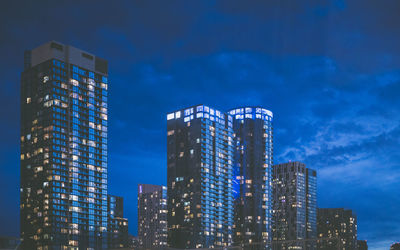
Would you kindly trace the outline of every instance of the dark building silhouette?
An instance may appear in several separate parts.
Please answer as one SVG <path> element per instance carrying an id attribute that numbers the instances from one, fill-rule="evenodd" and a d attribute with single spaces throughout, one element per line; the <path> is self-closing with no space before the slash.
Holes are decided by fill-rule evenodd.
<path id="1" fill-rule="evenodd" d="M 319 208 L 317 214 L 317 229 L 319 238 L 332 238 L 332 240 L 327 240 L 321 241 L 318 245 L 319 249 L 333 250 L 338 248 L 338 243 L 340 248 L 346 250 L 357 249 L 357 219 L 355 213 L 351 210 L 347 210 L 343 208 Z"/>
<path id="2" fill-rule="evenodd" d="M 116 196 L 108 195 L 108 233 L 109 231 L 108 240 L 108 248 L 111 249 L 125 248 L 130 246 L 130 242 L 128 228 L 128 219 L 124 218 L 123 207 L 123 198 Z"/>
<path id="3" fill-rule="evenodd" d="M 390 250 L 400 250 L 400 243 L 395 243 L 391 245 Z"/>
<path id="4" fill-rule="evenodd" d="M 2 236 L 0 236 L 0 249 L 3 250 L 9 250 L 20 249 L 21 239 L 16 237 Z"/>
<path id="5" fill-rule="evenodd" d="M 273 192 L 273 249 L 315 249 L 317 232 L 316 223 L 316 208 L 317 200 L 316 196 L 317 180 L 316 171 L 308 168 L 302 162 L 290 162 L 288 163 L 273 165 L 272 182 Z"/>
<path id="6" fill-rule="evenodd" d="M 358 250 L 368 250 L 368 245 L 366 240 L 357 240 Z"/>
<path id="7" fill-rule="evenodd" d="M 273 115 L 270 111 L 260 107 L 244 107 L 231 110 L 229 113 L 233 118 L 234 144 L 234 177 L 233 181 L 234 201 L 234 245 L 244 246 L 248 249 L 265 249 L 271 239 L 271 212 L 272 210 L 271 177 L 273 145 L 272 121 Z"/>
<path id="8" fill-rule="evenodd" d="M 233 195 L 232 190 L 233 168 L 233 131 L 232 116 L 203 105 L 198 105 L 167 114 L 167 144 L 168 221 L 168 246 L 175 248 L 201 248 L 224 247 L 232 244 L 233 222 Z"/>
<path id="9" fill-rule="evenodd" d="M 138 245 L 144 249 L 160 249 L 167 246 L 167 188 L 164 186 L 145 184 L 138 184 Z"/>

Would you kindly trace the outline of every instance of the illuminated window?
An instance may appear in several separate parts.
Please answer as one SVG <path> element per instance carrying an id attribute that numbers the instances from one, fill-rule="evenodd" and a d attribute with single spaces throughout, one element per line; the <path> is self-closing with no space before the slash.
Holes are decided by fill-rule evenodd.
<path id="1" fill-rule="evenodd" d="M 174 113 L 171 113 L 167 115 L 167 120 L 175 119 L 174 118 Z"/>
<path id="2" fill-rule="evenodd" d="M 189 108 L 191 109 L 187 109 L 184 111 L 184 115 L 187 116 L 188 116 L 193 113 L 193 108 Z"/>

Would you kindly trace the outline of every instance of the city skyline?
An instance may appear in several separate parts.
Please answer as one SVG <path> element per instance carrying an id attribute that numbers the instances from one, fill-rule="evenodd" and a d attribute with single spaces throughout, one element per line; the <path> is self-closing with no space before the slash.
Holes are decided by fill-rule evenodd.
<path id="1" fill-rule="evenodd" d="M 399 220 L 394 215 L 399 208 L 398 187 L 398 162 L 399 114 L 398 101 L 400 77 L 397 44 L 398 38 L 396 16 L 392 10 L 398 9 L 397 3 L 390 2 L 391 7 L 365 1 L 366 7 L 358 13 L 357 4 L 338 1 L 325 5 L 310 4 L 311 9 L 296 5 L 292 9 L 284 4 L 245 6 L 235 2 L 230 5 L 205 3 L 180 5 L 181 14 L 174 15 L 160 11 L 164 8 L 171 10 L 169 5 L 153 9 L 144 2 L 140 7 L 147 15 L 153 10 L 166 22 L 156 22 L 142 13 L 134 3 L 108 9 L 96 6 L 96 14 L 90 14 L 94 21 L 81 19 L 79 10 L 69 24 L 64 24 L 56 13 L 66 10 L 74 13 L 72 6 L 52 3 L 47 6 L 28 4 L 31 8 L 20 8 L 12 3 L 2 10 L 2 37 L 0 51 L 4 56 L 0 68 L 3 79 L 0 91 L 0 113 L 3 118 L 1 126 L 0 175 L 5 177 L 0 187 L 1 208 L 5 212 L 0 217 L 0 224 L 11 226 L 0 228 L 0 234 L 18 235 L 19 159 L 19 76 L 23 69 L 21 61 L 24 49 L 31 49 L 52 39 L 74 46 L 108 59 L 113 84 L 110 88 L 110 114 L 109 137 L 113 138 L 109 147 L 109 193 L 124 196 L 126 214 L 130 225 L 137 225 L 136 194 L 138 183 L 166 185 L 165 114 L 180 108 L 205 103 L 223 111 L 241 105 L 262 106 L 274 112 L 274 164 L 290 161 L 302 161 L 318 172 L 318 207 L 345 207 L 357 212 L 359 238 L 368 240 L 370 248 L 384 249 L 397 240 Z M 109 16 L 108 12 L 114 15 L 114 19 L 103 21 L 99 16 Z M 90 4 L 80 3 L 81 11 L 91 9 Z M 36 22 L 29 9 L 42 15 Z M 372 9 L 384 10 L 388 13 L 383 17 Z M 56 23 L 62 26 L 53 32 L 48 31 Z M 270 29 L 281 36 L 274 37 L 265 31 Z M 244 35 L 238 34 L 231 26 L 243 31 Z M 130 226 L 131 233 L 136 234 L 135 226 Z M 186 17 L 185 10 L 194 18 Z M 213 13 L 210 18 L 204 13 Z"/>

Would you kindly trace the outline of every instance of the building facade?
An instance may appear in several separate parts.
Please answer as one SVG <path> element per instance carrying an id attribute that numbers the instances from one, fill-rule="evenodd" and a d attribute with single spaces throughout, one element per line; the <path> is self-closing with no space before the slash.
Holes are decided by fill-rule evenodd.
<path id="1" fill-rule="evenodd" d="M 168 246 L 175 248 L 210 248 L 230 246 L 232 242 L 233 226 L 233 192 L 232 188 L 233 170 L 233 120 L 231 116 L 204 105 L 199 105 L 167 114 L 167 162 L 168 168 L 167 172 L 168 180 Z"/>
<path id="2" fill-rule="evenodd" d="M 126 248 L 130 246 L 129 229 L 128 219 L 124 218 L 123 207 L 123 198 L 118 196 L 108 195 L 108 233 L 109 231 L 108 238 L 108 249 Z"/>
<path id="3" fill-rule="evenodd" d="M 138 184 L 138 229 L 139 247 L 145 249 L 160 249 L 167 246 L 167 188 L 164 186 L 145 184 Z"/>
<path id="4" fill-rule="evenodd" d="M 357 219 L 355 213 L 351 210 L 347 210 L 343 208 L 319 208 L 317 214 L 317 229 L 319 238 L 328 238 L 328 240 L 322 240 L 318 245 L 319 249 L 327 249 L 325 250 L 334 249 L 338 249 L 338 248 L 346 250 L 357 249 Z"/>
<path id="5" fill-rule="evenodd" d="M 67 45 L 55 42 L 49 42 L 39 47 L 25 53 L 25 65 L 21 78 L 21 187 L 20 198 L 21 236 L 25 249 L 107 249 L 107 110 L 108 62 L 92 54 Z"/>
<path id="6" fill-rule="evenodd" d="M 246 247 L 246 249 L 261 249 L 270 248 L 271 234 L 271 216 L 272 206 L 271 173 L 273 161 L 273 134 L 272 121 L 273 115 L 270 111 L 260 107 L 244 107 L 231 110 L 229 113 L 233 118 L 234 144 L 234 177 L 233 181 L 234 201 L 234 245 Z"/>
<path id="7" fill-rule="evenodd" d="M 317 180 L 316 171 L 308 168 L 302 162 L 290 162 L 288 163 L 273 165 L 272 181 L 273 185 L 272 190 L 273 196 L 273 249 L 316 249 L 317 226 L 316 224 L 317 203 L 316 196 Z"/>
<path id="8" fill-rule="evenodd" d="M 358 250 L 368 250 L 368 245 L 366 240 L 357 240 Z"/>

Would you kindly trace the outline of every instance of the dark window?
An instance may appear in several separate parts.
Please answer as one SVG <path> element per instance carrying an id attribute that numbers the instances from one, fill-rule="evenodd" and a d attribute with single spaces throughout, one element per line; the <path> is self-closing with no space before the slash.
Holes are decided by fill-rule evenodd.
<path id="1" fill-rule="evenodd" d="M 58 50 L 63 51 L 63 46 L 54 42 L 52 42 L 50 46 L 52 48 L 54 48 Z"/>
<path id="2" fill-rule="evenodd" d="M 90 60 L 93 60 L 93 56 L 90 55 L 86 53 L 82 53 L 82 56 Z"/>

